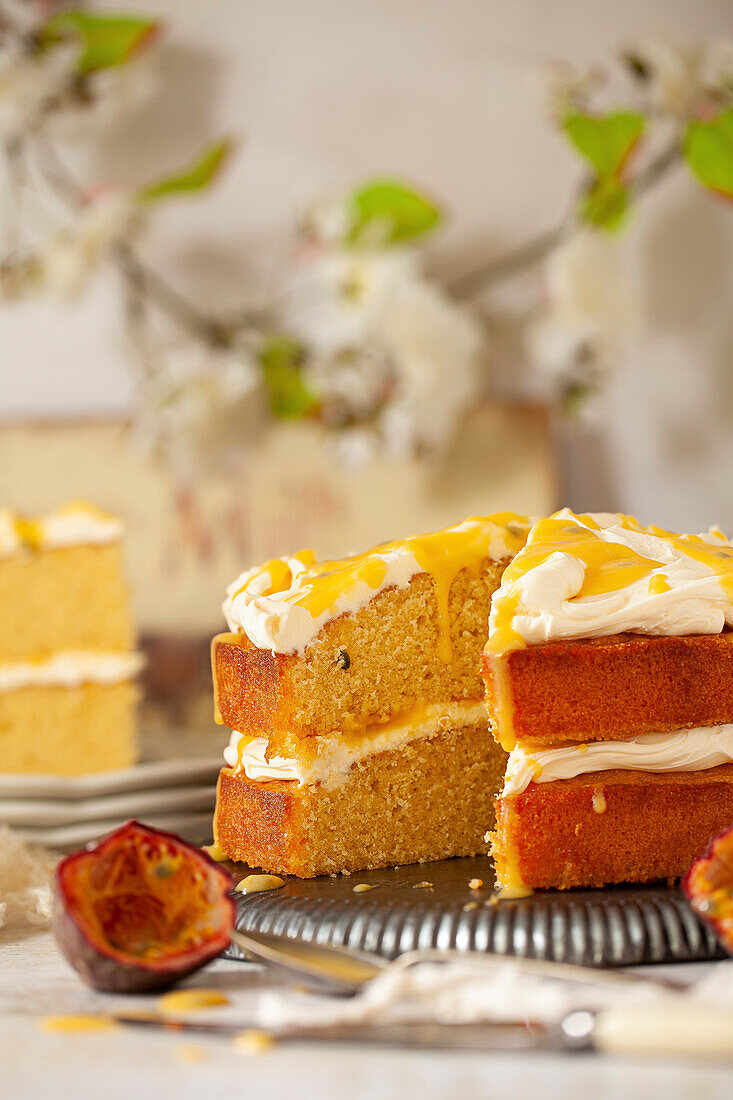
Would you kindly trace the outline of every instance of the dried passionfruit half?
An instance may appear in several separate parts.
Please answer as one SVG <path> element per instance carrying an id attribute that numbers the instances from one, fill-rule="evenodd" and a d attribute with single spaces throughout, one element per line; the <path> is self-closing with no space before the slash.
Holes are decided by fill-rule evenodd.
<path id="1" fill-rule="evenodd" d="M 729 828 L 712 840 L 705 854 L 694 862 L 683 879 L 682 888 L 690 904 L 696 913 L 711 925 L 724 949 L 733 955 L 733 828 Z"/>
<path id="2" fill-rule="evenodd" d="M 234 904 L 228 893 L 233 885 L 229 875 L 204 852 L 175 835 L 156 830 L 133 820 L 82 850 L 63 859 L 57 867 L 54 882 L 54 934 L 60 950 L 85 981 L 97 989 L 118 992 L 142 992 L 169 987 L 213 959 L 227 946 L 234 919 Z"/>

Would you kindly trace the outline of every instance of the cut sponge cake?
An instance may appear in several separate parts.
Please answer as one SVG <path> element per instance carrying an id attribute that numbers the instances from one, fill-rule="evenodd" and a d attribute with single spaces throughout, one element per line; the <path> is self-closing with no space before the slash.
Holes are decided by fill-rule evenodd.
<path id="1" fill-rule="evenodd" d="M 308 553 L 270 563 L 243 576 L 230 589 L 225 608 L 232 633 L 213 639 L 212 658 L 219 717 L 234 730 L 219 783 L 214 833 L 222 850 L 233 858 L 270 870 L 306 876 L 479 852 L 493 817 L 493 795 L 506 758 L 488 731 L 479 658 L 486 636 L 490 602 L 506 562 L 523 542 L 528 527 L 518 516 L 476 518 L 446 531 L 385 545 L 356 558 L 318 564 Z"/>
<path id="2" fill-rule="evenodd" d="M 733 765 L 725 765 L 694 773 L 658 774 L 617 770 L 587 774 L 562 781 L 530 784 L 524 792 L 500 799 L 492 848 L 498 881 L 510 884 L 521 882 L 539 888 L 596 887 L 611 883 L 638 882 L 679 878 L 727 823 L 733 822 Z"/>
<path id="3" fill-rule="evenodd" d="M 685 728 L 733 723 L 733 631 L 710 635 L 648 637 L 638 634 L 622 634 L 591 639 L 548 642 L 498 655 L 484 653 L 483 662 L 489 710 L 507 752 L 518 742 L 543 744 L 610 739 L 617 741 L 652 732 L 667 732 Z"/>
<path id="4" fill-rule="evenodd" d="M 492 601 L 489 635 L 483 661 L 488 704 L 498 741 L 510 752 L 503 788 L 498 799 L 493 849 L 498 881 L 509 891 L 673 879 L 681 875 L 712 837 L 733 822 L 733 553 L 733 547 L 717 529 L 701 536 L 677 535 L 621 515 L 576 515 L 566 510 L 533 526 L 525 547 L 513 558 Z"/>
<path id="5" fill-rule="evenodd" d="M 283 654 L 256 647 L 246 636 L 231 634 L 216 636 L 212 646 L 214 678 L 219 717 L 226 725 L 248 735 L 267 738 L 272 750 L 284 756 L 297 750 L 306 739 L 337 734 L 354 735 L 425 705 L 456 700 L 481 700 L 483 693 L 479 658 L 486 637 L 491 596 L 500 582 L 502 566 L 485 558 L 474 571 L 460 568 L 452 581 L 448 596 L 446 633 L 450 646 L 448 661 L 439 654 L 440 631 L 435 581 L 425 572 L 413 576 L 406 587 L 381 590 L 358 614 L 344 614 L 325 624 L 317 638 L 300 654 Z"/>
<path id="6" fill-rule="evenodd" d="M 119 544 L 123 528 L 117 518 L 85 504 L 72 504 L 31 520 L 0 509 L 0 771 L 73 775 L 127 767 L 135 761 L 135 708 L 137 691 L 133 681 L 141 666 L 140 656 L 133 651 L 134 636 Z"/>
<path id="7" fill-rule="evenodd" d="M 293 781 L 256 782 L 228 768 L 222 770 L 218 783 L 216 824 L 218 843 L 229 857 L 274 872 L 285 872 L 306 878 L 321 874 L 386 867 L 453 856 L 472 855 L 487 851 L 486 830 L 493 819 L 493 798 L 504 770 L 505 755 L 492 750 L 485 722 L 413 741 L 402 748 L 377 754 L 356 762 L 343 782 L 334 786 L 300 785 Z"/>

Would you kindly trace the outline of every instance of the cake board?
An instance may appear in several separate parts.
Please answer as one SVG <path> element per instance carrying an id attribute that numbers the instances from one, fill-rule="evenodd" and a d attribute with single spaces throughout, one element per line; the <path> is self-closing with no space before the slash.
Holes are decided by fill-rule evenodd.
<path id="1" fill-rule="evenodd" d="M 677 887 L 662 884 L 589 890 L 540 891 L 528 898 L 496 901 L 491 863 L 484 857 L 473 857 L 305 880 L 289 877 L 281 889 L 249 895 L 238 895 L 236 924 L 239 930 L 283 935 L 300 942 L 345 946 L 391 958 L 416 948 L 484 952 L 592 966 L 615 966 L 713 960 L 723 954 L 712 931 L 694 915 Z M 251 872 L 243 864 L 235 864 L 234 873 L 237 882 Z M 227 957 L 242 959 L 240 950 L 231 945 Z M 373 890 L 353 892 L 357 884 L 368 884 Z"/>

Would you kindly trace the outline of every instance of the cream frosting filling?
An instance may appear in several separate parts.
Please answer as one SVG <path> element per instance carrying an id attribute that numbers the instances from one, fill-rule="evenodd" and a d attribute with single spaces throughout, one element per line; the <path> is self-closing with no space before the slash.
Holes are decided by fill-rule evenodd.
<path id="1" fill-rule="evenodd" d="M 509 755 L 502 797 L 520 794 L 532 783 L 544 783 L 573 778 L 585 774 L 613 769 L 665 773 L 700 771 L 733 762 L 733 724 L 693 728 L 666 733 L 645 734 L 629 741 L 599 741 L 548 749 L 536 749 L 518 745 Z"/>
<path id="2" fill-rule="evenodd" d="M 0 509 L 0 557 L 12 556 L 33 549 L 54 549 L 82 545 L 105 545 L 119 541 L 124 533 L 124 526 L 119 518 L 83 502 L 75 502 L 63 506 L 43 516 L 26 518 L 6 508 Z"/>
<path id="3" fill-rule="evenodd" d="M 344 614 L 354 614 L 361 610 L 382 590 L 392 587 L 405 588 L 414 576 L 422 572 L 438 571 L 451 579 L 464 564 L 483 558 L 498 561 L 515 553 L 526 537 L 527 523 L 507 512 L 497 517 L 478 517 L 440 532 L 384 545 L 360 557 L 327 563 L 318 563 L 309 551 L 291 558 L 276 559 L 266 565 L 243 572 L 228 588 L 223 610 L 230 631 L 244 634 L 259 648 L 281 653 L 301 653 L 317 636 L 325 623 Z M 336 576 L 340 579 L 325 607 L 312 599 L 314 588 L 326 578 Z M 288 578 L 280 588 L 280 573 Z"/>
<path id="4" fill-rule="evenodd" d="M 0 663 L 0 691 L 10 691 L 33 686 L 74 688 L 90 683 L 108 685 L 132 679 L 140 672 L 145 662 L 141 653 L 127 653 L 91 651 L 66 651 L 55 653 L 51 657 L 38 661 Z"/>
<path id="5" fill-rule="evenodd" d="M 252 781 L 295 780 L 300 786 L 317 784 L 328 785 L 341 780 L 356 763 L 370 756 L 400 748 L 413 741 L 436 736 L 448 730 L 474 725 L 487 720 L 485 703 L 474 702 L 457 702 L 421 708 L 419 719 L 388 723 L 385 727 L 372 727 L 359 739 L 335 736 L 317 739 L 316 752 L 311 758 L 302 760 L 275 756 L 266 759 L 268 740 L 264 738 L 250 739 L 234 730 L 223 755 L 226 765 L 236 770 L 241 769 Z"/>
<path id="6" fill-rule="evenodd" d="M 601 525 L 600 530 L 587 527 L 580 518 L 565 510 L 555 517 L 589 532 L 602 543 L 622 545 L 658 566 L 659 586 L 651 585 L 649 572 L 613 590 L 585 596 L 582 592 L 587 570 L 583 561 L 571 552 L 555 551 L 518 577 L 509 569 L 492 602 L 487 651 L 503 648 L 499 643 L 500 626 L 508 601 L 512 601 L 511 631 L 529 645 L 560 639 L 581 639 L 628 632 L 658 635 L 714 634 L 733 624 L 733 600 L 720 571 L 684 551 L 675 537 L 630 527 L 624 517 L 602 514 L 591 517 Z M 730 543 L 718 532 L 696 537 L 714 561 L 716 549 L 730 554 Z M 512 568 L 521 569 L 523 551 L 519 553 Z M 532 550 L 532 531 L 527 542 L 526 557 Z"/>
<path id="7" fill-rule="evenodd" d="M 81 545 L 103 545 L 120 541 L 125 528 L 119 518 L 83 504 L 66 506 L 48 514 L 39 521 L 40 535 L 40 545 L 47 549 Z"/>

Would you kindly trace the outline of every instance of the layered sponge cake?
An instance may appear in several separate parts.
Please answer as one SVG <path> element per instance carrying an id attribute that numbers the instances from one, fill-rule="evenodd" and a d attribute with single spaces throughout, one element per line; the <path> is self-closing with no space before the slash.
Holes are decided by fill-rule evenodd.
<path id="1" fill-rule="evenodd" d="M 218 719 L 233 730 L 218 785 L 214 835 L 224 855 L 265 869 L 304 877 L 485 852 L 485 836 L 493 821 L 493 801 L 507 758 L 489 733 L 480 668 L 492 596 L 510 559 L 524 544 L 529 526 L 523 518 L 508 513 L 472 519 L 444 531 L 386 544 L 357 557 L 319 563 L 310 552 L 271 561 L 242 575 L 230 586 L 224 608 L 231 633 L 217 636 L 211 646 Z"/>
<path id="2" fill-rule="evenodd" d="M 134 678 L 143 663 L 134 649 L 134 636 L 120 552 L 122 525 L 118 518 L 81 503 L 70 504 L 42 517 L 24 518 L 6 509 L 0 511 L 0 772 L 74 775 L 127 767 L 135 761 L 135 710 L 137 694 Z"/>
<path id="3" fill-rule="evenodd" d="M 525 545 L 507 568 L 492 602 L 489 634 L 483 660 L 488 703 L 496 736 L 509 757 L 503 789 L 498 800 L 493 849 L 498 881 L 512 894 L 539 887 L 561 888 L 678 878 L 714 835 L 733 822 L 733 558 L 733 546 L 717 529 L 703 536 L 677 535 L 621 515 L 577 515 L 566 510 L 534 524 Z"/>

